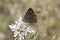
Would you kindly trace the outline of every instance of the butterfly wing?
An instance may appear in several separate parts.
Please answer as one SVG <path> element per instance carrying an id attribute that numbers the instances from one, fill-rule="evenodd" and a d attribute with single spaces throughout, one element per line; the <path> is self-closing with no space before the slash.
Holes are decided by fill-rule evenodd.
<path id="1" fill-rule="evenodd" d="M 29 8 L 24 17 L 24 21 L 27 22 L 31 23 L 36 22 L 37 22 L 36 15 L 35 15 L 33 10 L 31 9 L 33 8 Z"/>

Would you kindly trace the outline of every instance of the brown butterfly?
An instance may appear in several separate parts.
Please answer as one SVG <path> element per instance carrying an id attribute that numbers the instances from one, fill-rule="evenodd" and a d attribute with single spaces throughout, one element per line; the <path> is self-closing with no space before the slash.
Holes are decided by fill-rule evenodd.
<path id="1" fill-rule="evenodd" d="M 34 13 L 33 9 L 31 8 L 29 8 L 24 17 L 24 21 L 30 23 L 38 22 L 37 21 L 37 19 L 35 14 Z"/>

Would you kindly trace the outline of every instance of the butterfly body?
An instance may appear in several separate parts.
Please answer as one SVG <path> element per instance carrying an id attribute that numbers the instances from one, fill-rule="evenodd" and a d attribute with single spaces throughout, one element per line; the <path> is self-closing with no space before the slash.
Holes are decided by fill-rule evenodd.
<path id="1" fill-rule="evenodd" d="M 32 23 L 37 22 L 36 15 L 35 15 L 33 10 L 31 9 L 33 8 L 29 8 L 24 17 L 24 21 L 30 23 Z"/>

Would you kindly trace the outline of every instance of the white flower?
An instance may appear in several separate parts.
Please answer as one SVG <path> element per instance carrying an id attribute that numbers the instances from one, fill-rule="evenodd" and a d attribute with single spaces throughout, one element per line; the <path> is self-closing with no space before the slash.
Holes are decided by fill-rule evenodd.
<path id="1" fill-rule="evenodd" d="M 20 34 L 19 36 L 20 36 L 19 40 L 24 40 L 24 36 Z"/>
<path id="2" fill-rule="evenodd" d="M 31 28 L 27 27 L 26 31 L 30 33 L 36 32 Z"/>
<path id="3" fill-rule="evenodd" d="M 19 33 L 20 32 L 16 31 L 14 33 L 14 37 L 16 37 Z"/>
<path id="4" fill-rule="evenodd" d="M 10 29 L 14 32 L 14 37 L 15 37 L 19 36 L 19 40 L 24 40 L 24 37 L 27 36 L 27 32 L 31 33 L 35 33 L 36 31 L 31 28 L 28 24 L 29 23 L 27 23 L 23 21 L 22 22 L 22 18 L 20 16 L 19 19 L 15 21 L 15 24 L 13 24 L 9 25 Z"/>
<path id="5" fill-rule="evenodd" d="M 13 24 L 8 26 L 10 27 L 12 31 L 14 31 L 18 28 L 15 27 L 17 26 Z"/>

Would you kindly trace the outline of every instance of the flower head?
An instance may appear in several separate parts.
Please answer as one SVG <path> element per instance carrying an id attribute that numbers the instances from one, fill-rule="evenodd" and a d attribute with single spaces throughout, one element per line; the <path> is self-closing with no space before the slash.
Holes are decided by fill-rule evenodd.
<path id="1" fill-rule="evenodd" d="M 19 40 L 24 40 L 24 36 L 27 36 L 27 32 L 31 33 L 35 33 L 36 31 L 32 29 L 29 25 L 30 24 L 25 22 L 21 20 L 23 19 L 20 17 L 19 16 L 19 20 L 18 18 L 15 22 L 15 24 L 13 24 L 9 25 L 9 26 L 12 32 L 13 30 L 14 34 L 14 38 L 15 37 L 19 36 Z"/>

